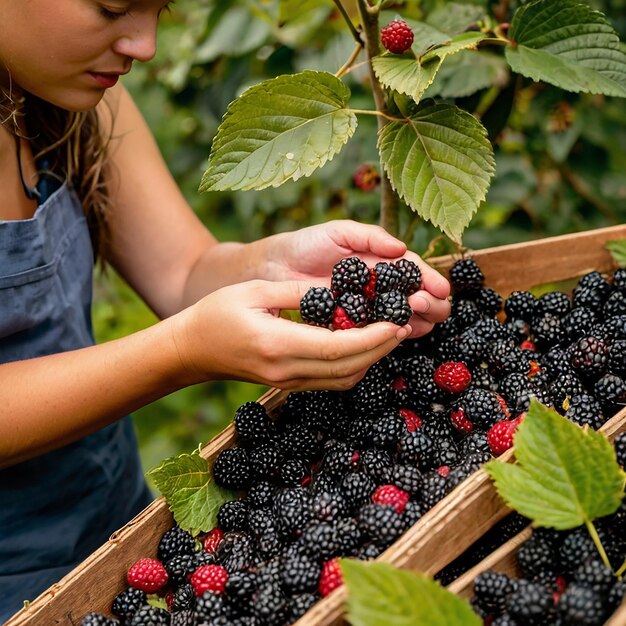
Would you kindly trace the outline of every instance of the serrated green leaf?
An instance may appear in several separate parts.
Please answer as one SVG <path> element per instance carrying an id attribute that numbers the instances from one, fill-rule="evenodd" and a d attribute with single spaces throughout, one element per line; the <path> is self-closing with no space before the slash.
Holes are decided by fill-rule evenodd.
<path id="1" fill-rule="evenodd" d="M 624 480 L 626 476 L 618 465 L 614 448 L 603 434 L 589 429 L 582 429 L 553 410 L 542 405 L 533 399 L 526 417 L 518 428 L 514 439 L 516 463 L 511 464 L 495 461 L 488 463 L 485 467 L 494 480 L 498 492 L 509 505 L 523 515 L 533 520 L 536 525 L 550 527 L 562 530 L 574 528 L 599 517 L 611 514 L 619 507 L 624 495 Z"/>
<path id="2" fill-rule="evenodd" d="M 448 591 L 430 577 L 397 569 L 386 563 L 363 562 L 343 559 L 341 563 L 342 574 L 348 590 L 348 620 L 354 626 L 480 626 L 483 622 L 473 611 L 467 602 Z"/>
<path id="3" fill-rule="evenodd" d="M 494 159 L 492 147 L 486 136 L 486 130 L 473 116 L 453 105 L 423 101 L 417 108 L 417 112 L 405 122 L 395 121 L 385 124 L 379 136 L 379 146 L 381 161 L 393 187 L 403 200 L 424 219 L 428 220 L 440 229 L 453 240 L 460 242 L 461 236 L 486 194 L 490 180 L 494 172 Z"/>
<path id="4" fill-rule="evenodd" d="M 245 190 L 279 186 L 287 180 L 295 180 L 307 176 L 333 158 L 353 134 L 357 125 L 356 116 L 346 107 L 351 92 L 333 73 L 305 71 L 298 74 L 279 76 L 251 88 L 229 105 L 214 140 L 207 170 L 202 179 L 199 191 Z"/>
<path id="5" fill-rule="evenodd" d="M 431 47 L 419 60 L 413 57 L 385 54 L 372 59 L 372 66 L 377 77 L 383 86 L 409 96 L 418 103 L 425 91 L 433 81 L 445 58 L 467 48 L 474 48 L 485 36 L 480 33 L 464 33 L 454 38 Z"/>
<path id="6" fill-rule="evenodd" d="M 536 0 L 520 7 L 515 14 L 508 35 L 515 43 L 505 49 L 506 58 L 514 71 L 538 81 L 544 81 L 570 91 L 626 97 L 626 54 L 621 47 L 618 36 L 603 14 L 573 0 Z"/>
<path id="7" fill-rule="evenodd" d="M 484 18 L 485 14 L 484 8 L 478 5 L 467 4 L 447 1 L 430 12 L 426 20 L 429 24 L 444 32 L 451 34 L 456 33 L 465 29 L 472 24 Z"/>
<path id="8" fill-rule="evenodd" d="M 443 32 L 424 22 L 411 22 L 411 28 L 414 34 L 414 42 L 412 49 L 418 57 L 422 56 L 425 52 L 434 46 L 442 44 L 450 40 L 450 34 Z"/>
<path id="9" fill-rule="evenodd" d="M 499 86 L 505 85 L 509 77 L 508 65 L 503 57 L 490 52 L 482 51 L 478 52 L 463 50 L 446 61 L 438 72 L 433 82 L 424 94 L 424 97 L 460 98 L 468 96 L 480 90 L 485 89 L 494 85 Z"/>
<path id="10" fill-rule="evenodd" d="M 626 239 L 610 241 L 605 244 L 605 248 L 611 253 L 616 262 L 620 268 L 626 268 Z"/>
<path id="11" fill-rule="evenodd" d="M 234 494 L 217 486 L 213 481 L 207 461 L 196 451 L 190 454 L 185 454 L 167 459 L 157 467 L 148 472 L 154 483 L 164 497 L 178 525 L 187 530 L 194 536 L 201 532 L 206 532 L 215 527 L 217 513 L 222 504 L 235 498 Z"/>

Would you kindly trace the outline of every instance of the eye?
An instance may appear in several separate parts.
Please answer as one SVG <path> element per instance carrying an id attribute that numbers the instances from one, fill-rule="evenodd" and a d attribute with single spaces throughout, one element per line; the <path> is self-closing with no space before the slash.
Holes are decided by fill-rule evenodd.
<path id="1" fill-rule="evenodd" d="M 101 15 L 106 19 L 112 21 L 116 20 L 129 14 L 131 12 L 127 9 L 122 9 L 115 11 L 107 8 L 107 7 L 100 5 L 99 10 Z"/>

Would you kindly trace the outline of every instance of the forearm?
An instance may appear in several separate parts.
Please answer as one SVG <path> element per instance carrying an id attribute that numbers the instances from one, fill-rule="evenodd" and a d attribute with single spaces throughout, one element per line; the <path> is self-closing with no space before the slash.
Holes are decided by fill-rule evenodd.
<path id="1" fill-rule="evenodd" d="M 72 442 L 110 424 L 124 415 L 191 382 L 184 379 L 183 369 L 172 334 L 170 321 L 166 321 L 124 338 L 88 348 L 0 365 L 0 467 L 5 467 L 39 455 Z"/>

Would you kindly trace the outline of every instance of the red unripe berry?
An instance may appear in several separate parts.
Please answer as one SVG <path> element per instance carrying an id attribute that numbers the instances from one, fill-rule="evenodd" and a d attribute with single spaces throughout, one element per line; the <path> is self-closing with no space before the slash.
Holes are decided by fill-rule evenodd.
<path id="1" fill-rule="evenodd" d="M 130 586 L 141 590 L 147 593 L 153 593 L 162 588 L 168 582 L 168 574 L 162 563 L 158 559 L 142 558 L 132 565 L 127 574 L 127 581 Z"/>
<path id="2" fill-rule="evenodd" d="M 459 408 L 458 410 L 451 412 L 450 417 L 453 425 L 459 432 L 463 433 L 467 433 L 471 432 L 474 428 L 473 423 L 466 417 L 465 412 L 463 408 Z"/>
<path id="3" fill-rule="evenodd" d="M 370 164 L 364 163 L 359 166 L 355 171 L 353 175 L 353 184 L 359 189 L 366 192 L 371 192 L 379 185 L 381 178 L 377 169 Z"/>
<path id="4" fill-rule="evenodd" d="M 203 538 L 202 543 L 203 547 L 203 551 L 209 553 L 214 554 L 218 546 L 222 540 L 224 536 L 224 532 L 218 528 L 214 528 Z"/>
<path id="5" fill-rule="evenodd" d="M 523 419 L 524 415 L 521 415 L 513 420 L 501 420 L 492 426 L 487 433 L 487 441 L 491 451 L 494 456 L 499 456 L 513 446 L 513 438 L 518 425 Z"/>
<path id="6" fill-rule="evenodd" d="M 411 410 L 404 408 L 400 409 L 400 413 L 404 419 L 408 431 L 413 432 L 418 429 L 422 427 L 423 423 L 421 417 Z"/>
<path id="7" fill-rule="evenodd" d="M 445 478 L 449 475 L 451 470 L 450 466 L 444 465 L 441 466 L 437 468 L 437 473 L 441 476 Z"/>
<path id="8" fill-rule="evenodd" d="M 343 579 L 339 564 L 339 559 L 336 558 L 331 560 L 324 562 L 322 566 L 322 570 L 318 586 L 319 593 L 324 597 L 330 594 L 335 589 L 343 584 Z"/>
<path id="9" fill-rule="evenodd" d="M 403 512 L 409 500 L 410 494 L 394 485 L 389 484 L 380 486 L 376 489 L 372 495 L 372 500 L 375 504 L 392 505 L 399 514 Z"/>
<path id="10" fill-rule="evenodd" d="M 450 361 L 442 364 L 435 370 L 433 378 L 435 383 L 441 388 L 452 393 L 460 393 L 466 389 L 471 382 L 472 378 L 471 374 L 465 363 Z"/>
<path id="11" fill-rule="evenodd" d="M 342 307 L 338 306 L 334 310 L 332 322 L 333 330 L 343 330 L 353 328 L 357 326 L 350 318 Z"/>
<path id="12" fill-rule="evenodd" d="M 414 40 L 414 35 L 409 25 L 403 20 L 399 19 L 391 22 L 380 30 L 382 46 L 393 54 L 402 54 L 410 48 Z"/>
<path id="13" fill-rule="evenodd" d="M 376 290 L 377 274 L 373 268 L 369 268 L 369 275 L 370 275 L 368 283 L 364 286 L 363 292 L 365 296 L 368 300 L 374 300 L 376 295 Z"/>
<path id="14" fill-rule="evenodd" d="M 224 567 L 217 565 L 205 565 L 197 568 L 191 576 L 190 581 L 196 596 L 201 596 L 204 592 L 209 591 L 216 594 L 220 594 L 224 592 L 229 576 L 227 571 Z"/>
<path id="15" fill-rule="evenodd" d="M 536 351 L 536 347 L 535 343 L 530 340 L 525 340 L 520 343 L 520 348 L 525 350 Z"/>

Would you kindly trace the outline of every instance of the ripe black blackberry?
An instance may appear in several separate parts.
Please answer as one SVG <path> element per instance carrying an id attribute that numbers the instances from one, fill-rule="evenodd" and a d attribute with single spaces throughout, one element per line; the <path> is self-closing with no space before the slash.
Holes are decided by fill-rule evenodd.
<path id="1" fill-rule="evenodd" d="M 606 419 L 603 415 L 600 403 L 592 396 L 588 394 L 581 394 L 572 397 L 569 401 L 567 410 L 565 412 L 565 416 L 572 421 L 582 426 L 589 425 L 592 429 L 597 430 L 605 423 Z"/>
<path id="2" fill-rule="evenodd" d="M 222 504 L 217 514 L 217 524 L 220 529 L 225 532 L 246 530 L 248 526 L 248 506 L 244 500 L 232 500 Z"/>
<path id="3" fill-rule="evenodd" d="M 300 594 L 296 594 L 289 598 L 286 619 L 289 624 L 294 623 L 308 611 L 318 599 L 317 595 L 313 593 L 304 593 Z"/>
<path id="4" fill-rule="evenodd" d="M 282 485 L 292 487 L 301 485 L 304 478 L 309 475 L 309 467 L 304 461 L 297 459 L 289 459 L 283 463 L 279 471 L 279 477 Z"/>
<path id="5" fill-rule="evenodd" d="M 399 291 L 390 291 L 376 296 L 371 316 L 372 321 L 377 322 L 385 321 L 393 323 L 400 326 L 407 324 L 412 315 L 412 310 L 405 295 Z"/>
<path id="6" fill-rule="evenodd" d="M 344 394 L 347 402 L 353 411 L 361 413 L 369 413 L 387 408 L 390 399 L 392 378 L 391 373 L 386 370 L 382 364 L 376 363 L 369 368 L 369 369 L 361 380 L 351 389 Z"/>
<path id="7" fill-rule="evenodd" d="M 592 336 L 585 336 L 576 342 L 571 349 L 570 362 L 575 372 L 583 379 L 589 381 L 596 380 L 606 371 L 608 362 L 608 345 L 602 340 Z"/>
<path id="8" fill-rule="evenodd" d="M 301 555 L 283 560 L 282 565 L 281 575 L 283 587 L 291 594 L 295 593 L 314 592 L 317 588 L 321 571 L 321 566 L 313 560 Z"/>
<path id="9" fill-rule="evenodd" d="M 274 487 L 269 481 L 261 481 L 249 489 L 246 499 L 251 508 L 258 508 L 267 506 L 271 504 L 272 496 L 273 498 Z"/>
<path id="10" fill-rule="evenodd" d="M 619 315 L 626 314 L 626 295 L 620 291 L 616 291 L 609 296 L 603 307 L 603 314 L 605 318 L 608 318 Z"/>
<path id="11" fill-rule="evenodd" d="M 512 583 L 508 576 L 492 571 L 487 571 L 478 575 L 474 580 L 474 592 L 478 605 L 488 613 L 500 614 L 505 610 L 507 598 L 513 589 Z"/>
<path id="12" fill-rule="evenodd" d="M 399 289 L 401 278 L 400 272 L 394 263 L 380 262 L 375 265 L 374 270 L 376 277 L 374 288 L 374 294 L 378 294 Z"/>
<path id="13" fill-rule="evenodd" d="M 287 611 L 287 601 L 285 595 L 279 586 L 273 585 L 264 585 L 259 587 L 253 596 L 252 603 L 254 614 L 263 625 L 272 626 L 278 626 L 283 625 Z"/>
<path id="14" fill-rule="evenodd" d="M 321 441 L 323 437 L 319 432 L 314 432 L 310 430 L 303 424 L 292 423 L 287 425 L 286 429 L 281 429 L 276 438 L 276 444 L 278 448 L 280 456 L 285 459 L 297 459 L 304 462 L 310 462 L 316 459 L 321 451 Z"/>
<path id="15" fill-rule="evenodd" d="M 448 494 L 450 487 L 448 483 L 447 477 L 443 476 L 436 471 L 432 471 L 422 476 L 421 493 L 421 501 L 424 507 L 424 510 L 428 510 L 431 508 Z"/>
<path id="16" fill-rule="evenodd" d="M 490 451 L 485 432 L 483 431 L 472 431 L 465 436 L 460 442 L 458 446 L 462 457 L 466 457 L 473 453 L 489 453 Z"/>
<path id="17" fill-rule="evenodd" d="M 320 521 L 326 522 L 330 522 L 340 517 L 347 515 L 349 505 L 344 495 L 340 492 L 322 492 L 314 495 L 311 504 L 311 510 L 315 518 Z"/>
<path id="18" fill-rule="evenodd" d="M 300 314 L 303 320 L 310 324 L 320 326 L 328 326 L 332 321 L 332 317 L 336 304 L 331 290 L 325 287 L 310 287 L 300 301 Z"/>
<path id="19" fill-rule="evenodd" d="M 382 448 L 387 448 L 394 447 L 406 431 L 406 424 L 404 418 L 396 408 L 389 408 L 376 413 L 371 417 L 371 441 L 376 445 Z"/>
<path id="20" fill-rule="evenodd" d="M 369 500 L 376 487 L 378 479 L 374 478 L 363 472 L 357 472 L 346 475 L 341 483 L 341 493 L 347 504 L 349 512 L 354 513 L 363 504 Z M 391 461 L 389 461 L 389 465 L 387 469 L 391 467 Z M 381 475 L 377 471 L 376 475 Z"/>
<path id="21" fill-rule="evenodd" d="M 252 535 L 258 539 L 260 537 L 276 531 L 276 521 L 274 516 L 270 509 L 269 508 L 269 504 L 262 508 L 250 510 L 248 514 L 248 530 Z"/>
<path id="22" fill-rule="evenodd" d="M 336 555 L 342 557 L 353 557 L 356 553 L 363 540 L 358 524 L 354 518 L 346 518 L 337 520 L 332 524 L 334 528 L 335 538 L 337 545 Z"/>
<path id="23" fill-rule="evenodd" d="M 216 594 L 210 591 L 206 591 L 196 599 L 196 618 L 198 624 L 203 624 L 204 622 L 213 623 L 210 621 L 226 615 L 226 609 L 224 600 L 224 596 Z"/>
<path id="24" fill-rule="evenodd" d="M 272 442 L 255 448 L 250 450 L 248 454 L 249 461 L 250 473 L 256 480 L 268 478 L 274 475 L 277 471 L 282 459 L 277 445 Z"/>
<path id="25" fill-rule="evenodd" d="M 400 259 L 395 263 L 395 267 L 400 274 L 400 280 L 399 289 L 404 295 L 408 296 L 420 290 L 422 285 L 422 276 L 420 268 L 412 261 L 405 259 Z"/>
<path id="26" fill-rule="evenodd" d="M 494 376 L 490 373 L 487 364 L 481 363 L 471 369 L 472 378 L 472 386 L 491 391 L 497 391 L 499 386 Z"/>
<path id="27" fill-rule="evenodd" d="M 613 341 L 618 340 L 626 340 L 626 315 L 618 315 L 610 318 L 603 323 L 599 329 L 593 331 L 599 337 Z M 598 331 L 602 334 L 597 334 Z"/>
<path id="28" fill-rule="evenodd" d="M 458 403 L 458 408 L 462 408 L 465 412 L 465 416 L 476 428 L 487 429 L 497 422 L 505 418 L 504 411 L 496 393 L 487 390 L 476 388 L 469 388 L 462 396 Z"/>
<path id="29" fill-rule="evenodd" d="M 171 609 L 172 613 L 182 611 L 195 610 L 196 598 L 192 584 L 184 584 L 175 591 Z"/>
<path id="30" fill-rule="evenodd" d="M 215 555 L 216 563 L 223 566 L 231 574 L 237 572 L 246 571 L 250 569 L 257 559 L 256 547 L 254 539 L 249 533 L 243 532 L 226 532 L 223 539 L 218 546 Z"/>
<path id="31" fill-rule="evenodd" d="M 249 572 L 236 571 L 230 574 L 225 588 L 225 592 L 231 601 L 235 601 L 238 603 L 249 600 L 256 588 L 256 574 Z"/>
<path id="32" fill-rule="evenodd" d="M 315 561 L 320 562 L 324 561 L 336 556 L 339 549 L 339 542 L 336 533 L 336 526 L 332 523 L 321 523 L 311 522 L 303 531 L 299 540 L 299 544 L 307 556 Z"/>
<path id="33" fill-rule="evenodd" d="M 537 301 L 535 309 L 535 316 L 539 317 L 547 313 L 560 318 L 564 317 L 571 309 L 571 302 L 570 297 L 566 293 L 559 291 L 550 291 L 540 296 Z"/>
<path id="34" fill-rule="evenodd" d="M 488 342 L 500 339 L 507 339 L 515 343 L 515 335 L 503 324 L 496 319 L 490 318 L 485 318 L 478 321 L 472 328 L 479 338 L 483 339 Z"/>
<path id="35" fill-rule="evenodd" d="M 185 554 L 183 555 L 177 555 L 168 560 L 165 564 L 166 571 L 168 572 L 169 580 L 176 585 L 181 585 L 187 581 L 187 577 L 193 573 L 197 567 L 197 560 L 195 554 Z"/>
<path id="36" fill-rule="evenodd" d="M 353 469 L 353 460 L 355 451 L 344 444 L 340 443 L 325 452 L 320 465 L 320 471 L 332 477 L 336 480 L 340 479 Z"/>
<path id="37" fill-rule="evenodd" d="M 573 308 L 585 307 L 593 311 L 598 314 L 600 314 L 608 295 L 600 290 L 593 287 L 588 287 L 578 286 L 573 289 L 572 300 Z"/>
<path id="38" fill-rule="evenodd" d="M 81 622 L 81 626 L 119 626 L 119 621 L 96 612 L 90 612 L 84 616 Z"/>
<path id="39" fill-rule="evenodd" d="M 415 465 L 423 470 L 430 467 L 433 459 L 434 447 L 433 440 L 423 430 L 419 429 L 413 432 L 408 432 L 404 433 L 398 445 L 398 460 L 403 463 Z"/>
<path id="40" fill-rule="evenodd" d="M 432 465 L 435 467 L 445 466 L 454 467 L 460 462 L 460 455 L 457 447 L 454 441 L 448 438 L 438 440 L 435 448 L 433 452 L 433 458 Z"/>
<path id="41" fill-rule="evenodd" d="M 569 574 L 575 571 L 580 565 L 581 561 L 597 553 L 595 546 L 591 537 L 585 528 L 578 528 L 566 534 L 558 548 L 558 559 L 565 574 Z"/>
<path id="42" fill-rule="evenodd" d="M 490 371 L 497 379 L 505 376 L 510 373 L 517 373 L 528 374 L 530 367 L 530 363 L 533 355 L 527 351 L 522 349 L 509 340 L 504 339 L 500 339 L 490 343 L 485 351 L 483 356 L 484 360 L 488 365 Z"/>
<path id="43" fill-rule="evenodd" d="M 421 473 L 418 468 L 412 465 L 405 465 L 397 464 L 393 466 L 390 475 L 390 483 L 409 493 L 411 496 L 415 496 L 419 493 L 421 486 Z"/>
<path id="44" fill-rule="evenodd" d="M 539 317 L 535 320 L 532 326 L 534 339 L 538 348 L 543 351 L 547 351 L 548 349 L 561 343 L 565 340 L 566 336 L 565 332 L 562 326 L 560 318 L 550 313 L 546 313 Z"/>
<path id="45" fill-rule="evenodd" d="M 215 481 L 218 486 L 228 489 L 237 490 L 244 490 L 250 487 L 252 478 L 250 463 L 248 452 L 243 448 L 228 448 L 221 451 L 216 458 L 213 468 L 213 476 Z"/>
<path id="46" fill-rule="evenodd" d="M 600 403 L 606 415 L 611 416 L 626 403 L 626 382 L 620 377 L 613 374 L 606 374 L 598 379 L 594 385 L 593 391 L 596 398 Z"/>
<path id="47" fill-rule="evenodd" d="M 435 370 L 435 366 L 433 360 L 424 354 L 414 354 L 402 359 L 400 363 L 400 373 L 403 378 L 410 387 L 416 388 L 421 386 L 420 384 L 425 380 L 432 379 Z"/>
<path id="48" fill-rule="evenodd" d="M 571 310 L 562 320 L 562 326 L 567 336 L 570 341 L 575 341 L 589 335 L 593 327 L 598 321 L 597 315 L 592 310 L 585 307 L 580 307 Z"/>
<path id="49" fill-rule="evenodd" d="M 471 258 L 465 258 L 454 263 L 449 272 L 449 277 L 452 287 L 454 293 L 460 293 L 478 289 L 483 286 L 485 278 L 483 274 L 475 260 Z"/>
<path id="50" fill-rule="evenodd" d="M 312 514 L 310 508 L 311 495 L 302 488 L 296 487 L 294 488 L 285 488 L 280 490 L 276 493 L 273 505 L 273 512 L 277 520 L 280 530 L 287 535 L 293 535 L 297 532 L 302 530 L 311 518 Z"/>
<path id="51" fill-rule="evenodd" d="M 608 350 L 608 372 L 624 378 L 626 377 L 626 340 L 616 340 L 611 343 Z"/>
<path id="52" fill-rule="evenodd" d="M 585 387 L 575 373 L 565 373 L 557 376 L 550 386 L 550 392 L 553 404 L 556 410 L 564 414 L 567 404 L 573 397 L 581 395 L 585 393 Z"/>
<path id="53" fill-rule="evenodd" d="M 532 322 L 535 315 L 535 310 L 537 299 L 533 294 L 527 291 L 513 291 L 506 299 L 504 303 L 504 309 L 507 319 L 513 320 L 520 319 L 528 323 Z"/>
<path id="54" fill-rule="evenodd" d="M 607 601 L 607 609 L 609 614 L 616 610 L 626 597 L 626 580 L 622 579 L 621 581 L 616 582 L 608 596 Z"/>
<path id="55" fill-rule="evenodd" d="M 564 593 L 560 597 L 558 605 L 558 616 L 562 619 L 564 624 L 579 624 L 587 626 L 600 626 L 608 616 L 601 597 L 597 592 L 583 585 L 574 582 L 569 583 Z"/>
<path id="56" fill-rule="evenodd" d="M 384 549 L 372 542 L 370 542 L 363 545 L 359 550 L 356 556 L 357 559 L 365 561 L 373 560 L 377 558 L 384 550 Z"/>
<path id="57" fill-rule="evenodd" d="M 258 402 L 246 402 L 238 408 L 235 413 L 234 420 L 236 432 L 244 441 L 248 442 L 255 447 L 266 443 L 273 437 L 274 431 L 274 425 L 264 406 Z"/>
<path id="58" fill-rule="evenodd" d="M 520 397 L 532 389 L 532 383 L 527 375 L 517 372 L 513 372 L 503 377 L 500 381 L 499 392 L 505 400 L 508 406 L 515 407 Z"/>
<path id="59" fill-rule="evenodd" d="M 573 575 L 572 580 L 582 585 L 591 589 L 604 598 L 609 593 L 616 581 L 616 578 L 612 570 L 608 567 L 599 558 L 591 557 L 587 557 Z"/>
<path id="60" fill-rule="evenodd" d="M 618 435 L 614 440 L 614 446 L 618 463 L 623 467 L 626 467 L 626 431 Z"/>
<path id="61" fill-rule="evenodd" d="M 365 326 L 368 322 L 370 315 L 370 307 L 366 297 L 362 294 L 358 294 L 347 292 L 338 296 L 336 305 L 342 307 L 350 320 L 358 327 Z"/>
<path id="62" fill-rule="evenodd" d="M 340 260 L 333 268 L 331 278 L 331 290 L 337 295 L 347 292 L 356 293 L 362 293 L 370 278 L 369 266 L 357 257 L 351 257 Z"/>
<path id="63" fill-rule="evenodd" d="M 481 313 L 489 317 L 494 317 L 502 310 L 503 302 L 503 298 L 494 289 L 483 287 L 471 295 L 478 308 Z"/>
<path id="64" fill-rule="evenodd" d="M 535 532 L 531 537 L 520 546 L 517 552 L 517 561 L 525 577 L 529 579 L 539 576 L 548 575 L 552 575 L 557 562 L 554 546 L 550 540 L 543 534 Z"/>
<path id="65" fill-rule="evenodd" d="M 407 503 L 403 512 L 402 511 L 402 516 L 405 528 L 409 528 L 415 524 L 423 515 L 425 511 L 421 503 L 415 500 L 412 500 Z"/>
<path id="66" fill-rule="evenodd" d="M 452 300 L 451 309 L 451 318 L 455 320 L 457 332 L 464 330 L 472 326 L 478 321 L 483 318 L 483 314 L 474 300 L 458 297 Z"/>
<path id="67" fill-rule="evenodd" d="M 394 507 L 389 505 L 367 504 L 360 509 L 357 518 L 357 522 L 359 527 L 366 537 L 382 547 L 387 547 L 392 544 L 395 540 L 404 530 L 404 524 L 401 516 Z"/>
<path id="68" fill-rule="evenodd" d="M 553 623 L 555 611 L 555 602 L 552 594 L 544 585 L 530 582 L 524 580 L 520 580 L 507 599 L 506 606 L 508 612 L 512 618 L 522 624 L 545 624 Z"/>
<path id="69" fill-rule="evenodd" d="M 144 606 L 135 613 L 129 623 L 129 626 L 170 626 L 170 613 L 163 609 L 150 606 Z"/>
<path id="70" fill-rule="evenodd" d="M 143 591 L 129 586 L 127 589 L 119 593 L 115 598 L 113 602 L 111 612 L 124 623 L 130 620 L 133 614 L 146 603 L 146 593 Z"/>
<path id="71" fill-rule="evenodd" d="M 620 291 L 626 291 L 626 268 L 618 268 L 614 273 L 612 279 L 612 283 L 614 288 Z"/>
<path id="72" fill-rule="evenodd" d="M 192 535 L 178 526 L 174 526 L 163 534 L 159 542 L 157 552 L 157 558 L 163 563 L 165 563 L 175 556 L 186 554 L 191 556 L 196 550 L 196 542 Z"/>

